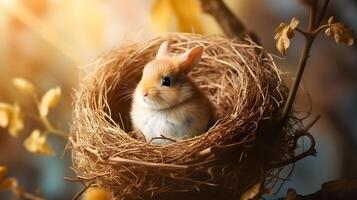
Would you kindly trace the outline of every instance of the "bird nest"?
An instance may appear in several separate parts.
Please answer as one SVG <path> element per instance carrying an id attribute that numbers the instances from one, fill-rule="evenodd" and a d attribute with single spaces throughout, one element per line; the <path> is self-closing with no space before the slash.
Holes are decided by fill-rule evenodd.
<path id="1" fill-rule="evenodd" d="M 72 151 L 73 167 L 79 179 L 88 186 L 97 186 L 111 190 L 112 199 L 235 199 L 256 183 L 268 184 L 277 179 L 276 169 L 282 166 L 272 164 L 292 157 L 295 147 L 292 137 L 294 121 L 291 117 L 281 132 L 275 132 L 275 122 L 287 95 L 287 89 L 282 83 L 278 68 L 274 64 L 272 57 L 259 46 L 248 39 L 230 39 L 220 36 L 206 36 L 179 33 L 161 36 L 145 42 L 134 42 L 125 44 L 98 59 L 83 79 L 75 92 L 75 96 L 72 130 L 69 139 Z M 139 81 L 145 64 L 152 60 L 160 44 L 166 40 L 170 41 L 172 53 L 181 53 L 197 45 L 204 45 L 204 51 L 200 64 L 188 74 L 209 98 L 216 108 L 216 123 L 205 133 L 199 136 L 164 145 L 159 145 L 137 140 L 132 137 L 129 112 L 134 88 Z"/>

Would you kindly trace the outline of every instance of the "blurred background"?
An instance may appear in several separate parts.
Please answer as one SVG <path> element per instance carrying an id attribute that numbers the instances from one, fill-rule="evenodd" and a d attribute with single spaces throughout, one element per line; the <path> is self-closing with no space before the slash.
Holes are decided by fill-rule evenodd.
<path id="1" fill-rule="evenodd" d="M 96 57 L 128 40 L 138 41 L 147 39 L 162 32 L 180 31 L 207 34 L 224 34 L 211 16 L 203 13 L 198 0 L 77 0 L 0 0 L 0 102 L 19 103 L 25 112 L 32 113 L 37 111 L 33 100 L 15 89 L 11 80 L 16 77 L 22 77 L 34 82 L 41 94 L 54 86 L 60 86 L 63 93 L 58 107 L 48 116 L 54 125 L 68 133 L 71 121 L 71 95 L 86 64 L 94 62 Z M 307 111 L 312 107 L 311 118 L 321 114 L 321 120 L 310 130 L 316 139 L 318 156 L 309 157 L 297 163 L 293 175 L 278 193 L 278 197 L 284 196 L 287 188 L 293 187 L 301 194 L 308 194 L 317 191 L 323 182 L 336 179 L 357 177 L 357 46 L 337 45 L 330 39 L 322 36 L 315 42 L 303 80 L 303 84 L 295 105 L 296 110 Z M 27 152 L 23 146 L 23 141 L 38 124 L 32 118 L 25 118 L 25 128 L 17 138 L 10 137 L 6 129 L 0 128 L 0 164 L 9 167 L 9 176 L 14 176 L 27 191 L 40 194 L 48 199 L 71 199 L 80 188 L 79 184 L 64 181 L 63 177 L 74 177 L 71 169 L 70 153 L 66 152 L 62 158 L 66 143 L 64 139 L 54 136 L 49 137 L 49 143 L 57 152 L 53 157 L 35 155 Z M 290 21 L 291 17 L 296 16 L 302 21 L 306 20 L 306 9 L 296 0 L 226 0 L 225 2 L 229 7 L 244 23 L 248 29 L 256 33 L 265 49 L 274 54 L 279 54 L 275 48 L 274 30 L 281 21 Z M 332 16 L 357 31 L 357 1 L 353 0 L 331 1 L 327 14 Z M 296 69 L 303 38 L 299 36 L 293 39 L 286 59 L 276 59 L 277 63 L 286 74 L 286 79 L 289 83 Z M 9 199 L 11 195 L 7 192 L 1 192 L 0 199 Z"/>

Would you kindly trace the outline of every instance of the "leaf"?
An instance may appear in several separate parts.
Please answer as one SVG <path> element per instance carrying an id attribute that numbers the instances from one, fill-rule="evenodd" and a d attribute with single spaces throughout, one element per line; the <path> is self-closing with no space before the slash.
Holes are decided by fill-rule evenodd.
<path id="1" fill-rule="evenodd" d="M 46 92 L 41 99 L 41 101 L 39 107 L 40 116 L 42 117 L 46 117 L 48 115 L 49 109 L 55 107 L 58 103 L 59 99 L 61 95 L 61 88 L 57 87 L 52 89 L 51 89 Z"/>
<path id="2" fill-rule="evenodd" d="M 290 24 L 282 23 L 275 29 L 276 34 L 274 38 L 276 41 L 276 47 L 278 50 L 282 55 L 286 55 L 286 50 L 289 48 L 290 44 L 290 39 L 294 37 L 294 32 L 299 23 L 299 22 L 294 16 L 291 20 Z"/>
<path id="3" fill-rule="evenodd" d="M 0 181 L 1 183 L 4 179 L 8 171 L 8 169 L 4 166 L 0 166 Z"/>
<path id="4" fill-rule="evenodd" d="M 14 137 L 16 137 L 18 136 L 20 131 L 23 130 L 24 126 L 23 122 L 23 118 L 22 114 L 21 109 L 18 104 L 11 105 L 9 104 L 0 102 L 0 127 L 7 128 L 8 128 L 9 133 Z"/>
<path id="5" fill-rule="evenodd" d="M 7 189 L 13 188 L 17 186 L 17 182 L 16 179 L 12 178 L 9 178 L 5 179 L 6 174 L 7 176 L 8 169 L 4 166 L 0 166 L 0 192 Z"/>
<path id="6" fill-rule="evenodd" d="M 332 37 L 335 39 L 336 43 L 344 43 L 350 46 L 352 46 L 354 42 L 354 34 L 352 29 L 348 27 L 347 27 L 343 24 L 338 22 L 336 23 L 335 24 L 334 19 L 335 18 L 331 17 L 330 18 L 328 21 L 328 27 L 325 31 L 326 36 L 331 37 Z"/>
<path id="7" fill-rule="evenodd" d="M 173 27 L 172 28 L 173 23 L 172 23 L 174 16 L 171 5 L 170 1 L 166 0 L 155 0 L 151 9 L 151 18 L 154 25 L 158 32 L 165 32 L 168 30 L 172 29 Z"/>
<path id="8" fill-rule="evenodd" d="M 10 122 L 8 126 L 9 133 L 14 137 L 16 137 L 18 136 L 20 131 L 23 130 L 24 126 L 23 122 L 23 118 L 22 114 L 21 109 L 18 104 L 14 104 L 16 105 L 13 105 L 10 114 Z"/>
<path id="9" fill-rule="evenodd" d="M 0 183 L 0 192 L 8 189 L 12 189 L 18 187 L 18 184 L 16 179 L 14 178 L 8 178 L 4 180 Z"/>
<path id="10" fill-rule="evenodd" d="M 151 12 L 151 18 L 156 28 L 160 32 L 175 31 L 177 27 L 180 32 L 190 32 L 194 31 L 196 33 L 203 33 L 204 30 L 201 17 L 202 13 L 200 4 L 199 0 L 155 0 L 152 7 Z"/>
<path id="11" fill-rule="evenodd" d="M 261 185 L 262 184 L 258 183 L 256 184 L 250 188 L 250 189 L 243 193 L 240 199 L 241 200 L 247 200 L 252 199 L 258 195 L 260 190 Z"/>
<path id="12" fill-rule="evenodd" d="M 202 34 L 204 32 L 202 23 L 200 17 L 202 15 L 200 2 L 197 0 L 171 0 L 173 9 L 177 18 L 179 29 L 182 32 L 187 32 L 191 33 L 193 30 L 193 32 Z"/>
<path id="13" fill-rule="evenodd" d="M 5 128 L 8 126 L 9 122 L 9 111 L 8 109 L 1 106 L 1 103 L 0 106 L 0 127 Z"/>
<path id="14" fill-rule="evenodd" d="M 54 155 L 54 151 L 52 147 L 47 143 L 47 140 L 46 135 L 42 134 L 41 133 L 39 130 L 35 129 L 31 134 L 30 136 L 25 139 L 24 144 L 25 148 L 30 152 L 36 154 L 49 156 Z"/>
<path id="15" fill-rule="evenodd" d="M 110 194 L 108 190 L 102 188 L 94 187 L 90 187 L 85 193 L 83 197 L 83 200 L 105 200 L 109 199 L 110 196 L 108 195 Z"/>
<path id="16" fill-rule="evenodd" d="M 22 91 L 32 95 L 35 95 L 36 93 L 36 88 L 32 83 L 27 80 L 23 78 L 14 78 L 13 81 L 14 86 L 21 90 Z"/>

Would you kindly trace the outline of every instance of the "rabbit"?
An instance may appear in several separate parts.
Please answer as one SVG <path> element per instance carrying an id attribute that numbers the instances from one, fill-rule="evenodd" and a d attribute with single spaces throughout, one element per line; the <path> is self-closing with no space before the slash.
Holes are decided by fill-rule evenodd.
<path id="1" fill-rule="evenodd" d="M 199 88 L 187 75 L 199 62 L 203 53 L 203 46 L 197 46 L 188 51 L 183 54 L 176 56 L 169 56 L 169 44 L 166 40 L 160 46 L 155 58 L 144 67 L 141 79 L 136 87 L 134 92 L 130 115 L 134 129 L 141 131 L 147 142 L 151 141 L 156 144 L 165 144 L 169 143 L 167 140 L 175 141 L 196 136 L 204 133 L 214 123 L 214 108 L 212 104 L 209 100 Z M 156 140 L 152 140 L 160 137 L 164 139 Z"/>

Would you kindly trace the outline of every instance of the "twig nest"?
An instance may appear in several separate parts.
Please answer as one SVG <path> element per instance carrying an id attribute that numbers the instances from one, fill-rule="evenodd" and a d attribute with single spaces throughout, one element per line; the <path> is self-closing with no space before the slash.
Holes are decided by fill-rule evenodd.
<path id="1" fill-rule="evenodd" d="M 78 176 L 85 184 L 105 188 L 111 190 L 113 199 L 201 199 L 236 199 L 246 190 L 257 182 L 268 183 L 272 169 L 268 163 L 274 158 L 282 158 L 293 153 L 285 136 L 290 132 L 286 129 L 280 142 L 273 141 L 272 123 L 286 97 L 286 88 L 282 85 L 279 72 L 272 59 L 262 48 L 249 40 L 233 40 L 218 36 L 205 36 L 181 33 L 161 36 L 146 42 L 135 42 L 124 45 L 97 60 L 83 79 L 75 94 L 73 122 L 70 138 L 74 168 Z M 154 56 L 160 44 L 169 39 L 173 53 L 181 53 L 197 45 L 206 47 L 201 62 L 189 75 L 206 94 L 216 107 L 217 122 L 205 134 L 162 146 L 136 140 L 130 135 L 131 127 L 129 113 L 132 93 L 141 76 L 143 68 Z M 275 149 L 273 145 L 280 146 Z"/>

